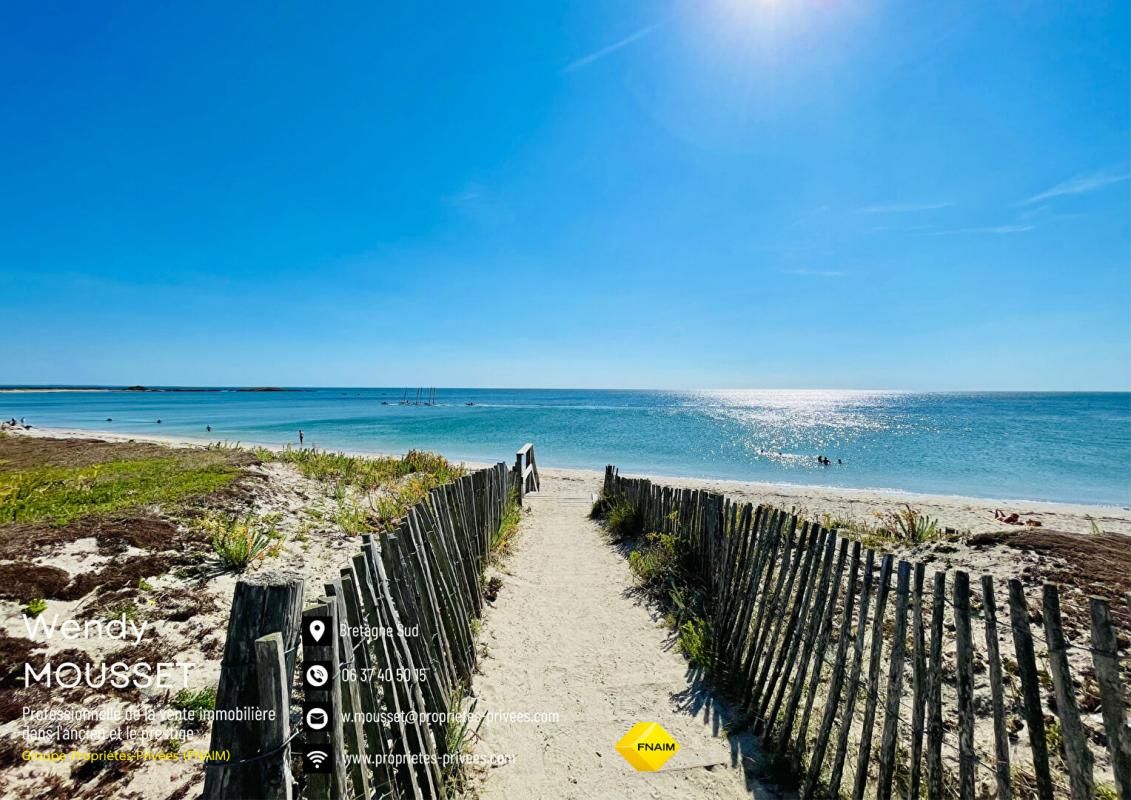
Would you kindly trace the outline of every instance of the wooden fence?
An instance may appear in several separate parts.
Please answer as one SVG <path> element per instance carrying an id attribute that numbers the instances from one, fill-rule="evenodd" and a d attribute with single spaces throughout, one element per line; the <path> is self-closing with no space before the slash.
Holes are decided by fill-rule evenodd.
<path id="1" fill-rule="evenodd" d="M 675 535 L 689 571 L 706 592 L 711 644 L 707 678 L 759 736 L 783 779 L 795 782 L 803 797 L 954 798 L 1131 798 L 1131 733 L 1127 721 L 1129 670 L 1126 632 L 1117 632 L 1108 601 L 1090 598 L 1085 622 L 1066 633 L 1059 586 L 1044 585 L 1039 609 L 1030 603 L 1019 580 L 1009 580 L 1007 601 L 999 603 L 992 576 L 983 576 L 976 592 L 966 571 L 935 571 L 928 587 L 925 564 L 900 561 L 783 510 L 732 502 L 720 494 L 655 485 L 647 480 L 623 478 L 610 465 L 602 487 L 607 501 L 630 503 L 646 531 Z"/>
<path id="2" fill-rule="evenodd" d="M 525 493 L 538 491 L 540 485 L 540 480 L 536 462 L 534 445 L 527 442 L 516 454 L 514 472 L 516 476 L 517 498 L 520 505 Z"/>
<path id="3" fill-rule="evenodd" d="M 432 490 L 427 499 L 413 507 L 393 533 L 362 537 L 362 545 L 313 606 L 304 610 L 302 579 L 271 573 L 240 580 L 234 595 L 220 677 L 210 750 L 227 752 L 228 758 L 207 763 L 204 793 L 206 800 L 291 799 L 294 789 L 291 768 L 291 747 L 303 754 L 303 798 L 423 800 L 449 797 L 446 779 L 460 753 L 453 751 L 448 729 L 477 664 L 472 624 L 483 612 L 482 575 L 507 508 L 508 497 L 522 479 L 501 463 Z M 302 694 L 302 716 L 291 711 L 291 699 Z M 296 658 L 301 648 L 301 679 L 295 682 Z M 241 710 L 256 716 L 223 718 Z"/>

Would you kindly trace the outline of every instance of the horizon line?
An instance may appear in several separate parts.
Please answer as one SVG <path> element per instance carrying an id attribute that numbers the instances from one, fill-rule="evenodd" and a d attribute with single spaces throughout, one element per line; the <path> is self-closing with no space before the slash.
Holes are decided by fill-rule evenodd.
<path id="1" fill-rule="evenodd" d="M 73 384 L 54 383 L 40 384 L 0 384 L 0 391 L 25 390 L 127 390 L 134 386 L 150 389 L 221 390 L 286 390 L 290 391 L 345 390 L 381 390 L 414 391 L 420 389 L 442 391 L 464 390 L 485 391 L 593 391 L 622 392 L 739 392 L 743 391 L 788 392 L 882 392 L 924 394 L 970 393 L 991 394 L 1024 393 L 1029 394 L 1131 394 L 1131 387 L 1119 389 L 1080 388 L 1076 389 L 1044 389 L 1022 388 L 1000 389 L 970 388 L 928 389 L 869 387 L 686 387 L 674 388 L 638 387 L 520 386 L 456 386 L 350 385 L 214 384 L 99 384 L 95 383 Z"/>

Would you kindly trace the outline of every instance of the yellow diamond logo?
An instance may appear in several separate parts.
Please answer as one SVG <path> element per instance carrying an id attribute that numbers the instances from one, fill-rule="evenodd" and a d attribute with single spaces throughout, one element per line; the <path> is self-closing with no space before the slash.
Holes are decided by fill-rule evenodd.
<path id="1" fill-rule="evenodd" d="M 657 771 L 673 756 L 679 751 L 680 746 L 662 726 L 653 722 L 637 722 L 615 745 L 617 751 L 638 771 Z"/>

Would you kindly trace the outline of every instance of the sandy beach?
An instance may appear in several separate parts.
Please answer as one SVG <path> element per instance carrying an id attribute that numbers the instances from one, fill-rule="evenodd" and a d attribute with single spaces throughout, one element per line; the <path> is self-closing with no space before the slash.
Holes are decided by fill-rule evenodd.
<path id="1" fill-rule="evenodd" d="M 879 515 L 898 509 L 907 504 L 937 520 L 941 526 L 952 528 L 962 533 L 978 534 L 1024 527 L 1003 524 L 995 518 L 995 510 L 1018 514 L 1021 519 L 1039 521 L 1041 528 L 1071 533 L 1091 533 L 1093 520 L 1104 532 L 1131 535 L 1131 507 L 966 497 L 957 495 L 937 495 L 874 489 L 854 489 L 825 486 L 729 480 L 690 476 L 667 476 L 654 473 L 641 474 L 624 472 L 633 477 L 647 477 L 655 482 L 675 487 L 708 489 L 745 502 L 761 503 L 801 511 L 802 515 L 818 519 L 825 515 L 838 520 L 875 525 Z M 116 442 L 151 442 L 176 446 L 204 446 L 211 440 L 170 436 L 125 434 L 105 431 L 37 427 L 30 430 L 12 431 L 20 435 L 70 439 L 94 438 Z M 604 476 L 601 471 L 540 466 L 542 474 L 572 483 L 581 483 L 594 492 Z M 282 450 L 277 444 L 264 442 L 240 442 L 242 446 Z M 350 455 L 368 456 L 404 454 L 345 451 Z M 465 462 L 471 468 L 486 466 L 486 462 Z"/>

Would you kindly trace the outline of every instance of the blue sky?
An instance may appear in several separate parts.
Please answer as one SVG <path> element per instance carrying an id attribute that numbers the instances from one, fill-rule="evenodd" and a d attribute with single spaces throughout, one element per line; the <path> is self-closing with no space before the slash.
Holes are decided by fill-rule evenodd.
<path id="1" fill-rule="evenodd" d="M 9 4 L 0 23 L 0 323 L 0 383 L 34 383 L 1012 389 L 1131 389 L 1131 22 L 1126 2 L 885 3 L 706 0 L 679 2 L 545 2 L 387 3 Z"/>

